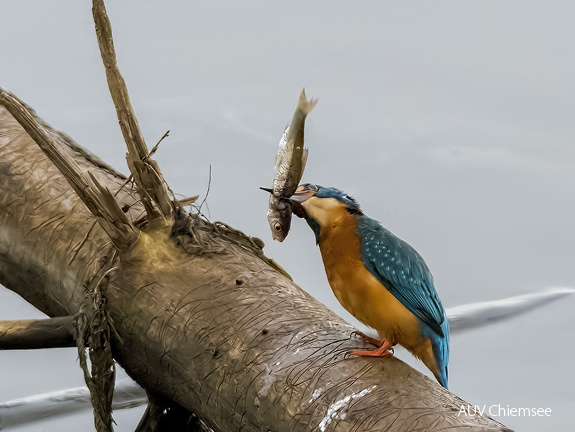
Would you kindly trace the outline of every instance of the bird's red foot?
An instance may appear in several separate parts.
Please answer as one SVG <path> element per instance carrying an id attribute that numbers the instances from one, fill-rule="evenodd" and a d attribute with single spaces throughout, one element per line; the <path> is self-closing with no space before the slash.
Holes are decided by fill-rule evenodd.
<path id="1" fill-rule="evenodd" d="M 384 358 L 391 357 L 394 353 L 393 345 L 389 341 L 384 340 L 380 347 L 375 350 L 355 350 L 350 353 L 354 355 L 373 357 L 380 357 Z"/>
<path id="2" fill-rule="evenodd" d="M 364 343 L 366 343 L 379 347 L 382 345 L 382 341 L 378 340 L 378 339 L 371 337 L 358 330 L 351 332 L 351 336 L 356 336 L 362 339 Z"/>

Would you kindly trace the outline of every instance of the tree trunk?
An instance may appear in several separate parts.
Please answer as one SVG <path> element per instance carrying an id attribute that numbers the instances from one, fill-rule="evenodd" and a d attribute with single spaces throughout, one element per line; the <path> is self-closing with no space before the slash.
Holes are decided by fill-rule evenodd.
<path id="1" fill-rule="evenodd" d="M 349 337 L 354 328 L 306 293 L 266 260 L 250 239 L 222 224 L 213 224 L 178 211 L 173 226 L 163 227 L 143 226 L 135 242 L 120 252 L 62 175 L 9 113 L 0 107 L 0 282 L 51 317 L 75 315 L 85 302 L 88 290 L 107 268 L 111 278 L 103 294 L 113 326 L 113 355 L 131 377 L 145 388 L 195 413 L 216 431 L 257 430 L 270 431 L 318 430 L 441 430 L 465 427 L 469 430 L 506 430 L 502 425 L 484 416 L 459 416 L 460 407 L 466 403 L 396 358 L 378 360 L 349 356 L 350 350 L 361 345 L 361 340 Z M 126 178 L 65 136 L 44 126 L 56 143 L 59 151 L 73 159 L 82 171 L 89 171 L 100 184 L 110 190 L 134 223 L 146 210 L 126 187 Z"/>

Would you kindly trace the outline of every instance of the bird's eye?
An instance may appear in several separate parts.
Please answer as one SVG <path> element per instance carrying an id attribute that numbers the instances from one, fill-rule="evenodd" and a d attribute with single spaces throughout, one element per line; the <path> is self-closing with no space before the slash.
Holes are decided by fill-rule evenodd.
<path id="1" fill-rule="evenodd" d="M 276 231 L 280 231 L 282 230 L 282 226 L 281 223 L 277 222 L 274 224 L 274 228 Z"/>

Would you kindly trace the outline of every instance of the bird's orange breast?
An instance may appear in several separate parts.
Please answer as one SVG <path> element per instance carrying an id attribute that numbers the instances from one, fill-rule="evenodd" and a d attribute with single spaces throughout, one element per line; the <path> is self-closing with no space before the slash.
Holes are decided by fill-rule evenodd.
<path id="1" fill-rule="evenodd" d="M 364 324 L 377 330 L 381 338 L 387 339 L 394 344 L 399 343 L 409 349 L 414 348 L 421 343 L 421 333 L 418 319 L 390 293 L 380 281 L 367 270 L 361 258 L 360 240 L 356 232 L 356 225 L 355 216 L 346 212 L 332 222 L 321 226 L 319 244 L 328 280 L 331 287 L 336 297 L 343 307 Z"/>

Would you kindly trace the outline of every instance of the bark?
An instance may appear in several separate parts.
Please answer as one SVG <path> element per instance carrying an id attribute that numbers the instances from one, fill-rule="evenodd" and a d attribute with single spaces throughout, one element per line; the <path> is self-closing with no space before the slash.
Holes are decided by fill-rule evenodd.
<path id="1" fill-rule="evenodd" d="M 76 346 L 74 335 L 73 317 L 61 317 L 41 320 L 30 320 L 0 321 L 0 350 L 31 349 L 68 347 Z"/>
<path id="2" fill-rule="evenodd" d="M 448 430 L 464 427 L 468 430 L 505 430 L 502 425 L 484 416 L 465 417 L 458 414 L 463 401 L 394 357 L 383 361 L 349 356 L 348 352 L 362 343 L 349 335 L 354 329 L 269 264 L 246 238 L 224 225 L 210 224 L 198 217 L 179 214 L 171 230 L 143 229 L 132 247 L 117 253 L 113 243 L 64 178 L 21 127 L 4 109 L 0 109 L 0 262 L 0 282 L 52 317 L 76 314 L 84 303 L 86 288 L 116 253 L 114 265 L 117 269 L 106 288 L 107 307 L 116 332 L 113 339 L 114 357 L 140 385 L 196 414 L 216 431 L 255 430 Z M 100 184 L 111 191 L 133 221 L 145 211 L 128 189 L 121 189 L 127 179 L 63 135 L 46 128 L 61 152 L 71 157 L 82 170 L 91 172 Z"/>

